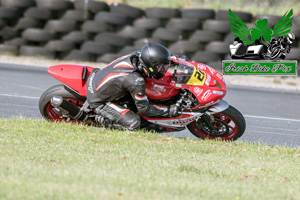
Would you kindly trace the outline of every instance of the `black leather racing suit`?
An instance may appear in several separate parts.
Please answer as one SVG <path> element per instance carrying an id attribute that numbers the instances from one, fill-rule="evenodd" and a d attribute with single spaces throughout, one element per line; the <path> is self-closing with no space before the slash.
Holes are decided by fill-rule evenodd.
<path id="1" fill-rule="evenodd" d="M 135 129 L 139 127 L 140 123 L 140 119 L 138 115 L 131 111 L 119 105 L 114 101 L 128 94 L 131 94 L 139 113 L 151 117 L 168 117 L 168 107 L 160 108 L 150 105 L 147 97 L 145 93 L 145 82 L 141 71 L 138 70 L 138 63 L 139 65 L 138 56 L 139 52 L 137 51 L 122 57 L 114 61 L 104 68 L 92 73 L 87 83 L 87 100 L 91 108 L 103 108 L 99 109 L 97 114 L 101 115 L 128 129 Z"/>

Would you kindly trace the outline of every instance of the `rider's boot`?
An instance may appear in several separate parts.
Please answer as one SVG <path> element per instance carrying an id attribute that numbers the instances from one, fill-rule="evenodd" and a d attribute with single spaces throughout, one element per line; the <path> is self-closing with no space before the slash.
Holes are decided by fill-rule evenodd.
<path id="1" fill-rule="evenodd" d="M 99 124 L 105 127 L 106 128 L 111 128 L 121 130 L 127 130 L 127 128 L 122 126 L 122 125 L 116 123 L 107 118 L 100 115 L 98 115 L 95 117 L 95 121 Z"/>

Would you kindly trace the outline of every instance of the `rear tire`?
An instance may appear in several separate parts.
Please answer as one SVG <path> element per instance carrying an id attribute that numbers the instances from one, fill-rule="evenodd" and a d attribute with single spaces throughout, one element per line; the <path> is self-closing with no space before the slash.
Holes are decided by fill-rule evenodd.
<path id="1" fill-rule="evenodd" d="M 79 107 L 83 107 L 82 106 L 85 101 L 85 98 L 77 94 L 66 87 L 67 86 L 61 85 L 56 85 L 46 90 L 41 96 L 39 102 L 39 108 L 41 115 L 47 120 L 55 121 L 59 121 L 63 120 L 61 119 L 58 111 L 51 105 L 50 101 L 53 96 L 61 96 L 65 99 L 66 99 L 75 105 Z"/>
<path id="2" fill-rule="evenodd" d="M 187 126 L 187 127 L 192 134 L 197 137 L 203 139 L 216 139 L 233 141 L 236 140 L 243 135 L 244 132 L 246 127 L 246 123 L 244 118 L 243 116 L 238 110 L 231 106 L 230 105 L 227 109 L 219 113 L 217 113 L 213 115 L 216 121 L 218 121 L 214 124 L 215 128 L 217 126 L 220 134 L 219 135 L 215 135 L 211 133 L 208 133 L 207 127 L 203 126 L 202 121 L 201 119 L 198 120 L 193 122 Z M 222 133 L 223 130 L 226 129 L 225 133 Z"/>

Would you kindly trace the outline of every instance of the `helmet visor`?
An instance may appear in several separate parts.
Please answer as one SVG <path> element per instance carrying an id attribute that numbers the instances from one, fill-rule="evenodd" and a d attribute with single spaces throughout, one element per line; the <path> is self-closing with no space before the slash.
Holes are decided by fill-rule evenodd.
<path id="1" fill-rule="evenodd" d="M 170 62 L 168 63 L 161 64 L 157 66 L 157 72 L 161 74 L 163 77 L 164 75 L 167 71 L 170 65 Z"/>

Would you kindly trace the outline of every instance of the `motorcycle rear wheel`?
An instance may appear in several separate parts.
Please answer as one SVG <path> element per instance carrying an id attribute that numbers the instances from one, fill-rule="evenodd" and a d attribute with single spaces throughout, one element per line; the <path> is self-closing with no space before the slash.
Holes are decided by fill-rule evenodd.
<path id="1" fill-rule="evenodd" d="M 204 122 L 200 119 L 189 124 L 187 127 L 192 134 L 197 137 L 203 139 L 217 139 L 226 141 L 227 140 L 232 141 L 236 140 L 243 135 L 244 132 L 246 127 L 246 123 L 244 118 L 243 116 L 238 110 L 231 106 L 230 105 L 227 109 L 219 113 L 217 113 L 213 115 L 215 119 L 214 126 L 218 131 L 218 133 L 212 133 L 207 126 L 205 126 Z"/>
<path id="2" fill-rule="evenodd" d="M 46 120 L 55 121 L 63 121 L 59 109 L 56 108 L 52 106 L 50 102 L 53 96 L 60 96 L 64 98 L 66 100 L 79 107 L 82 107 L 85 101 L 85 98 L 79 95 L 65 86 L 63 85 L 56 85 L 46 90 L 41 96 L 39 102 L 39 109 L 41 114 Z"/>

